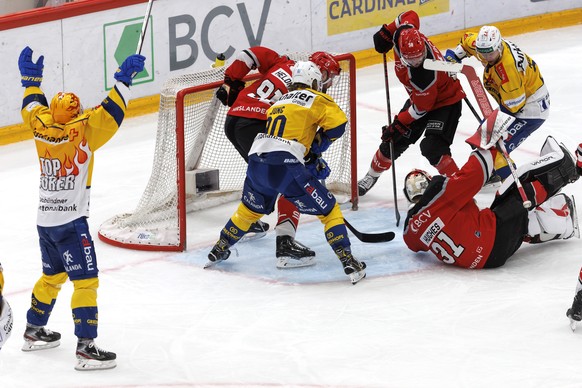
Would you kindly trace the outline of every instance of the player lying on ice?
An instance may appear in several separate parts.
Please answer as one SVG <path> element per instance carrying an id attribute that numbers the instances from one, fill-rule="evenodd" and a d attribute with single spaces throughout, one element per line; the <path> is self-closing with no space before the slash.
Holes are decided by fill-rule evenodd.
<path id="1" fill-rule="evenodd" d="M 506 132 L 501 124 L 508 115 L 497 110 L 480 126 L 480 131 L 494 126 L 493 134 L 488 144 L 476 143 L 471 137 L 468 142 L 477 147 L 459 172 L 450 177 L 436 176 L 431 179 L 426 173 L 417 171 L 407 175 L 405 190 L 408 199 L 414 204 L 408 213 L 404 231 L 404 242 L 413 252 L 432 251 L 438 259 L 445 263 L 471 269 L 493 268 L 502 266 L 517 250 L 523 242 L 539 243 L 555 239 L 567 239 L 579 235 L 578 222 L 573 198 L 558 192 L 567 184 L 576 181 L 579 177 L 574 159 L 567 149 L 553 138 L 548 136 L 540 152 L 540 158 L 519 168 L 518 174 L 527 198 L 533 204 L 528 210 L 524 206 L 524 202 L 513 179 L 508 179 L 500 188 L 490 208 L 480 209 L 473 199 L 494 171 L 494 162 L 498 152 L 494 146 Z"/>
<path id="2" fill-rule="evenodd" d="M 230 247 L 240 240 L 247 232 L 252 224 L 273 211 L 278 195 L 282 194 L 290 201 L 296 205 L 301 213 L 316 215 L 324 225 L 327 241 L 342 263 L 345 274 L 349 276 L 353 284 L 364 278 L 366 265 L 352 256 L 351 247 L 342 213 L 333 195 L 318 181 L 329 177 L 330 169 L 320 155 L 330 146 L 333 141 L 343 135 L 347 121 L 346 115 L 329 95 L 320 92 L 322 85 L 322 74 L 315 62 L 297 62 L 293 68 L 290 92 L 284 95 L 268 110 L 266 132 L 257 135 L 250 149 L 248 167 L 241 202 L 237 210 L 222 229 L 219 239 L 208 255 L 211 264 L 228 259 L 230 255 Z"/>

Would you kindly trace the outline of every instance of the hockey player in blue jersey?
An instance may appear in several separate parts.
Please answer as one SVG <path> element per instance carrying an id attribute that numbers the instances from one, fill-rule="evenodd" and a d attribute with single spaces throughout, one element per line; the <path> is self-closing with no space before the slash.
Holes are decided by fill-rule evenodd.
<path id="1" fill-rule="evenodd" d="M 114 76 L 117 82 L 100 105 L 84 112 L 79 99 L 74 93 L 57 93 L 49 103 L 40 87 L 43 76 L 43 55 L 33 62 L 33 50 L 27 47 L 22 50 L 18 62 L 24 94 L 21 113 L 24 123 L 34 135 L 40 169 L 39 200 L 37 216 L 37 225 L 42 263 L 42 274 L 32 290 L 31 304 L 26 317 L 27 323 L 24 335 L 23 351 L 32 351 L 57 347 L 60 343 L 60 333 L 51 331 L 45 328 L 62 285 L 69 278 L 74 286 L 71 303 L 75 335 L 77 339 L 77 370 L 108 369 L 116 367 L 116 354 L 99 348 L 95 345 L 98 323 L 97 290 L 99 286 L 97 258 L 88 225 L 90 189 L 95 151 L 109 141 L 117 131 L 124 118 L 133 77 L 144 69 L 145 56 L 131 55 L 121 64 Z"/>
<path id="2" fill-rule="evenodd" d="M 250 150 L 247 174 L 244 185 L 241 204 L 222 230 L 218 241 L 209 254 L 210 265 L 228 259 L 231 247 L 242 238 L 249 229 L 250 225 L 273 211 L 278 195 L 282 194 L 290 201 L 295 204 L 301 213 L 316 215 L 324 225 L 325 236 L 329 244 L 343 265 L 344 270 L 353 284 L 364 278 L 366 265 L 353 257 L 347 231 L 340 208 L 334 196 L 317 180 L 326 178 L 331 171 L 320 155 L 329 147 L 332 142 L 344 133 L 347 122 L 347 116 L 327 94 L 320 92 L 322 75 L 318 67 L 310 61 L 295 63 L 292 74 L 292 84 L 289 89 L 267 112 L 266 133 L 257 134 Z"/>

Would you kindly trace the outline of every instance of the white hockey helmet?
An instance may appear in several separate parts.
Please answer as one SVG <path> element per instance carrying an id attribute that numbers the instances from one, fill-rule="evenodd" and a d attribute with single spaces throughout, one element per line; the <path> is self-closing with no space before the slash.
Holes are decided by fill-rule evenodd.
<path id="1" fill-rule="evenodd" d="M 13 316 L 12 309 L 4 297 L 0 303 L 0 350 L 10 336 L 13 326 Z"/>
<path id="2" fill-rule="evenodd" d="M 292 76 L 292 82 L 305 85 L 310 88 L 320 91 L 322 84 L 322 74 L 320 70 L 317 65 L 310 61 L 297 61 L 293 67 Z"/>
<path id="3" fill-rule="evenodd" d="M 411 203 L 416 203 L 424 193 L 430 182 L 432 178 L 426 171 L 418 169 L 414 169 L 406 175 L 404 185 L 404 193 L 407 200 Z"/>
<path id="4" fill-rule="evenodd" d="M 501 52 L 502 44 L 502 39 L 501 34 L 498 28 L 494 26 L 482 26 L 479 32 L 475 43 L 477 52 L 486 60 L 490 62 L 493 58 L 497 59 L 497 54 L 495 53 Z"/>

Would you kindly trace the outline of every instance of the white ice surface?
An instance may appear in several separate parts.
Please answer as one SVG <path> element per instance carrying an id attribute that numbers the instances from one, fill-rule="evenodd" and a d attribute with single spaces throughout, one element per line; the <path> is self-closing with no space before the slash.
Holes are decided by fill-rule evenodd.
<path id="1" fill-rule="evenodd" d="M 368 277 L 352 287 L 324 239 L 320 222 L 304 215 L 297 239 L 316 250 L 318 263 L 315 267 L 293 270 L 275 270 L 274 233 L 258 241 L 238 244 L 238 253 L 214 270 L 202 270 L 206 255 L 237 203 L 195 213 L 189 219 L 188 252 L 179 254 L 131 251 L 110 246 L 97 239 L 98 226 L 109 217 L 135 208 L 150 175 L 157 118 L 155 114 L 126 120 L 117 135 L 96 154 L 91 203 L 91 225 L 100 269 L 98 346 L 118 353 L 118 367 L 110 371 L 80 372 L 73 370 L 75 341 L 70 310 L 71 282 L 64 285 L 47 327 L 63 334 L 60 348 L 27 354 L 20 350 L 31 289 L 42 272 L 35 224 L 37 203 L 38 167 L 32 140 L 0 147 L 0 257 L 6 277 L 5 294 L 16 314 L 13 336 L 0 353 L 0 387 L 284 387 L 582 387 L 580 376 L 582 328 L 572 334 L 565 313 L 571 303 L 582 258 L 582 241 L 574 239 L 523 247 L 502 269 L 471 271 L 444 266 L 429 254 L 412 254 L 403 245 L 400 231 L 395 228 L 391 173 L 384 174 L 374 189 L 361 199 L 359 212 L 345 211 L 344 215 L 363 231 L 397 230 L 396 240 L 385 244 L 363 244 L 352 237 L 354 255 L 368 263 Z M 582 74 L 580 70 L 582 25 L 512 37 L 539 64 L 551 94 L 552 109 L 550 119 L 512 155 L 517 163 L 536 157 L 546 136 L 551 134 L 573 151 L 582 138 Z M 382 64 L 358 70 L 358 172 L 362 177 L 379 142 L 380 128 L 387 120 Z M 453 148 L 453 156 L 462 165 L 470 149 L 464 141 L 476 128 L 476 120 L 465 106 Z M 415 144 L 396 163 L 398 186 L 409 169 L 419 167 L 434 173 Z M 395 114 L 405 101 L 405 93 L 390 67 L 392 110 Z M 580 195 L 578 201 L 582 208 L 580 180 L 563 191 Z M 493 193 L 479 194 L 479 202 L 486 205 Z M 399 206 L 404 218 L 406 203 L 399 191 Z M 273 214 L 265 219 L 274 224 Z"/>

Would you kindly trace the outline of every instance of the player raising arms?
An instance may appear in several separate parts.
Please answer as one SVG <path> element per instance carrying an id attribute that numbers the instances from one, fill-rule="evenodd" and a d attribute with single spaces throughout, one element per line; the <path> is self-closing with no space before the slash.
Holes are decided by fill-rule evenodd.
<path id="1" fill-rule="evenodd" d="M 266 115 L 267 111 L 283 94 L 287 93 L 291 82 L 292 68 L 296 62 L 286 56 L 282 56 L 269 48 L 258 46 L 241 51 L 233 63 L 225 71 L 225 83 L 229 88 L 228 93 L 224 87 L 219 89 L 217 96 L 224 104 L 230 106 L 225 123 L 225 132 L 227 137 L 247 163 L 249 151 L 257 133 L 265 133 Z M 277 201 L 278 217 L 276 229 L 276 254 L 278 268 L 289 268 L 306 266 L 315 264 L 315 252 L 295 240 L 300 214 L 296 206 L 281 195 Z M 336 60 L 328 53 L 320 51 L 310 55 L 309 60 L 316 64 L 322 73 L 322 89 L 324 93 L 332 84 L 333 78 L 340 74 L 340 67 Z M 245 87 L 243 79 L 251 70 L 256 70 L 262 75 L 258 80 Z M 259 221 L 250 227 L 249 232 L 261 232 L 268 230 L 268 225 Z"/>
<path id="2" fill-rule="evenodd" d="M 328 95 L 320 92 L 322 75 L 318 67 L 312 61 L 296 62 L 293 68 L 292 83 L 289 87 L 290 92 L 282 96 L 267 112 L 266 133 L 258 133 L 249 152 L 248 168 L 243 190 L 242 201 L 237 210 L 221 231 L 219 240 L 208 255 L 209 261 L 215 263 L 228 259 L 231 247 L 247 233 L 251 224 L 273 211 L 278 194 L 282 194 L 291 202 L 295 204 L 302 213 L 316 215 L 324 225 L 326 239 L 342 263 L 344 270 L 353 284 L 365 277 L 365 263 L 359 261 L 352 256 L 351 247 L 342 213 L 333 195 L 317 180 L 326 178 L 330 171 L 325 162 L 319 155 L 344 133 L 347 122 L 347 116 Z"/>
<path id="3" fill-rule="evenodd" d="M 384 25 L 374 36 L 375 50 L 384 54 L 394 47 L 395 73 L 407 92 L 409 97 L 402 109 L 394 118 L 392 124 L 382 127 L 382 141 L 372 160 L 371 165 L 366 175 L 358 183 L 359 195 L 364 195 L 374 186 L 381 174 L 392 166 L 392 161 L 396 159 L 423 135 L 425 136 L 420 145 L 422 155 L 443 175 L 451 175 L 459 169 L 452 158 L 450 148 L 457 128 L 462 109 L 462 101 L 465 96 L 459 81 L 445 73 L 424 69 L 422 64 L 425 59 L 443 59 L 439 50 L 422 34 L 418 31 L 420 22 L 417 14 L 413 11 L 408 11 L 399 15 L 392 23 Z M 394 155 L 391 155 L 390 146 L 391 139 L 394 143 Z"/>
<path id="4" fill-rule="evenodd" d="M 579 236 L 578 223 L 573 199 L 564 194 L 557 194 L 563 186 L 579 178 L 572 155 L 552 137 L 548 137 L 541 150 L 539 159 L 519 167 L 518 172 L 527 198 L 534 205 L 529 210 L 524 208 L 522 199 L 514 182 L 507 180 L 501 188 L 490 208 L 479 209 L 473 198 L 478 193 L 493 171 L 494 160 L 498 151 L 494 148 L 485 150 L 479 149 L 472 152 L 467 163 L 452 177 L 437 176 L 431 179 L 424 174 L 414 173 L 408 175 L 406 183 L 407 196 L 415 205 L 409 210 L 404 229 L 404 242 L 413 252 L 432 251 L 438 259 L 447 264 L 473 269 L 500 267 L 516 252 L 523 242 L 539 243 L 557 239 L 566 239 Z"/>
<path id="5" fill-rule="evenodd" d="M 502 38 L 500 31 L 494 26 L 483 26 L 478 33 L 468 32 L 464 34 L 459 45 L 452 50 L 447 50 L 445 56 L 446 60 L 459 63 L 464 57 L 476 56 L 484 65 L 483 81 L 485 88 L 500 106 L 500 110 L 516 118 L 513 124 L 508 130 L 509 137 L 503 141 L 509 154 L 545 122 L 549 114 L 550 103 L 549 94 L 539 68 L 535 61 L 513 43 Z M 504 181 L 510 174 L 510 170 L 505 160 L 499 154 L 495 162 L 496 174 Z"/>
<path id="6" fill-rule="evenodd" d="M 32 351 L 57 347 L 60 343 L 60 333 L 51 331 L 45 328 L 62 285 L 69 277 L 74 287 L 71 302 L 75 335 L 78 339 L 76 348 L 77 370 L 108 369 L 116 367 L 116 354 L 99 348 L 95 345 L 98 323 L 97 290 L 99 285 L 97 261 L 94 244 L 88 227 L 89 204 L 94 152 L 112 138 L 124 119 L 133 77 L 144 69 L 145 58 L 140 55 L 131 55 L 123 62 L 114 75 L 117 82 L 99 106 L 84 112 L 79 99 L 75 94 L 59 92 L 52 99 L 49 105 L 40 85 L 42 81 L 44 56 L 40 56 L 36 63 L 32 59 L 33 50 L 27 47 L 21 53 L 18 61 L 22 85 L 25 89 L 21 112 L 24 124 L 33 132 L 41 171 L 37 222 L 43 273 L 33 288 L 22 350 Z"/>

